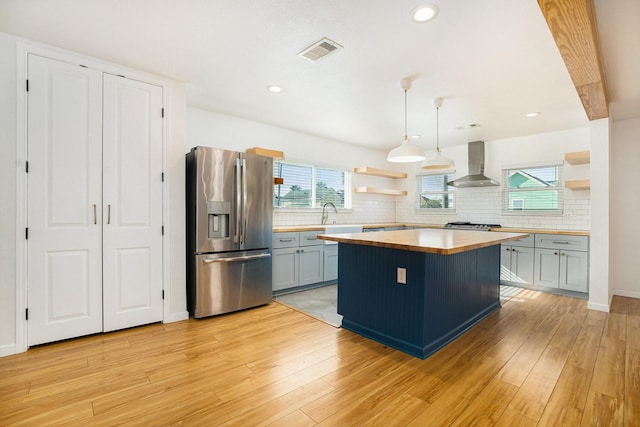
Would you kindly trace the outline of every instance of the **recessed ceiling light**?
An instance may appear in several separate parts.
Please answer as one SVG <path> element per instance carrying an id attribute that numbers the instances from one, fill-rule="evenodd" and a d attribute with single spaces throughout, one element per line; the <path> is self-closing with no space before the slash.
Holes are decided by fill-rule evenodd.
<path id="1" fill-rule="evenodd" d="M 541 113 L 539 112 L 530 112 L 532 113 L 528 113 L 525 115 L 527 118 L 531 118 L 538 117 Z"/>
<path id="2" fill-rule="evenodd" d="M 439 10 L 437 6 L 430 4 L 426 4 L 424 5 L 420 5 L 415 7 L 411 12 L 412 19 L 417 23 L 424 23 L 429 21 L 435 18 L 438 14 Z"/>
<path id="3" fill-rule="evenodd" d="M 279 86 L 273 85 L 269 86 L 268 85 L 267 90 L 268 90 L 273 93 L 278 93 L 283 91 L 283 88 Z"/>

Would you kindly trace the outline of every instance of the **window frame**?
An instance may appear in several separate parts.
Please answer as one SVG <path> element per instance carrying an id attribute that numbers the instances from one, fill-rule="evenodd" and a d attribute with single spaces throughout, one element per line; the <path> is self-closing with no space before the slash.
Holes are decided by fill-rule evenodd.
<path id="1" fill-rule="evenodd" d="M 563 215 L 564 205 L 564 173 L 562 161 L 553 161 L 551 162 L 545 162 L 529 164 L 504 166 L 502 170 L 503 184 L 501 206 L 502 215 L 519 215 L 542 216 L 550 216 Z M 546 168 L 556 168 L 556 172 L 557 178 L 556 185 L 550 188 L 546 187 L 537 188 L 533 187 L 529 188 L 515 188 L 511 189 L 509 185 L 509 179 L 512 171 L 524 171 L 534 169 L 544 169 Z M 520 197 L 511 201 L 522 200 L 522 209 L 514 209 L 510 204 L 510 194 L 514 193 L 541 192 L 544 191 L 555 191 L 557 195 L 556 203 L 557 209 L 527 209 L 525 198 Z"/>
<path id="2" fill-rule="evenodd" d="M 447 213 L 454 214 L 456 213 L 457 202 L 456 201 L 457 196 L 455 187 L 446 185 L 447 182 L 454 179 L 455 170 L 444 170 L 442 171 L 417 174 L 416 177 L 417 198 L 416 203 L 416 212 L 419 213 L 447 214 Z M 421 206 L 422 196 L 425 194 L 439 194 L 444 196 L 446 194 L 452 196 L 452 207 L 430 208 Z M 436 177 L 438 176 L 442 177 L 444 186 L 445 186 L 446 190 L 436 192 L 432 191 L 422 191 L 422 179 L 425 177 Z"/>
<path id="3" fill-rule="evenodd" d="M 274 172 L 278 163 L 291 165 L 310 169 L 311 177 L 310 206 L 278 206 L 275 202 L 275 197 L 278 185 L 287 188 L 286 177 L 284 184 L 274 184 L 273 208 L 281 211 L 290 210 L 294 211 L 309 210 L 318 210 L 322 209 L 322 205 L 318 205 L 316 198 L 317 196 L 318 170 L 329 171 L 342 173 L 343 183 L 343 189 L 344 194 L 343 199 L 343 207 L 336 205 L 336 208 L 343 211 L 352 209 L 352 194 L 350 190 L 352 177 L 350 170 L 342 169 L 337 167 L 323 166 L 308 164 L 293 161 L 287 161 L 279 159 L 274 159 Z M 273 177 L 277 177 L 275 173 Z M 340 189 L 335 190 L 340 192 Z"/>

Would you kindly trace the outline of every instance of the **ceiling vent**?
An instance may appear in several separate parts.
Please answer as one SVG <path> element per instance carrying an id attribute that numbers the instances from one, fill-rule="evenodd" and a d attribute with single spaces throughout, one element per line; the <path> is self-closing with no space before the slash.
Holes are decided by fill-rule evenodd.
<path id="1" fill-rule="evenodd" d="M 343 46 L 327 38 L 324 38 L 319 41 L 304 49 L 297 55 L 311 61 L 316 62 L 333 52 L 334 52 L 342 48 Z"/>
<path id="2" fill-rule="evenodd" d="M 463 125 L 459 125 L 454 128 L 457 130 L 463 130 L 477 128 L 482 126 L 481 124 L 477 123 L 469 123 L 471 124 Z"/>

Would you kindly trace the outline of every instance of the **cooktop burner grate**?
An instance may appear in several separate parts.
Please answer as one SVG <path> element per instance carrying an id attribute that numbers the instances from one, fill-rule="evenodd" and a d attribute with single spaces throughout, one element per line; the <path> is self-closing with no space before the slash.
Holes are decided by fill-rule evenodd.
<path id="1" fill-rule="evenodd" d="M 467 222 L 450 222 L 445 225 L 444 228 L 447 229 L 471 230 L 480 231 L 488 231 L 493 228 L 499 228 L 502 226 L 499 224 L 483 224 Z"/>

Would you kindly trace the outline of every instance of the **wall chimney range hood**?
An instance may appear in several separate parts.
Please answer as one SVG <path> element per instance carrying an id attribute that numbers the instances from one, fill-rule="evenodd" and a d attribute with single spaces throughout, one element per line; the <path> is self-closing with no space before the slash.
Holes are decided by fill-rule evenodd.
<path id="1" fill-rule="evenodd" d="M 475 187 L 498 186 L 501 184 L 500 183 L 484 175 L 485 158 L 484 141 L 474 141 L 468 143 L 468 175 L 454 180 L 447 183 L 447 185 L 457 187 Z"/>

